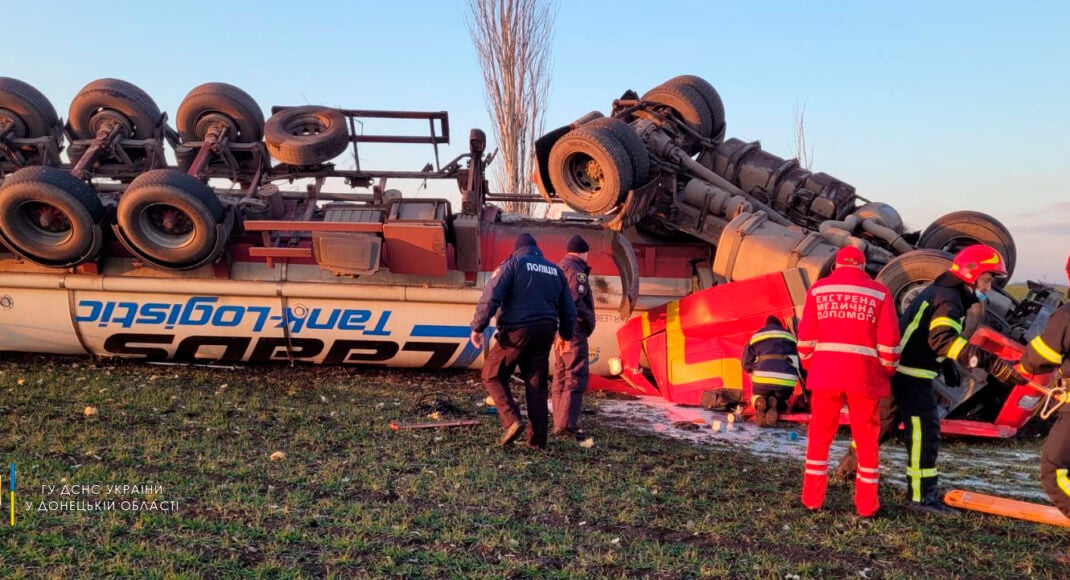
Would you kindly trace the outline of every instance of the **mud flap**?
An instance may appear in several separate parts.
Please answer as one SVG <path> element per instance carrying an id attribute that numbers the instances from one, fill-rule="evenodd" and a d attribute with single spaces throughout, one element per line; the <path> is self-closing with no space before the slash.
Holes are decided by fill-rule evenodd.
<path id="1" fill-rule="evenodd" d="M 537 186 L 538 192 L 548 204 L 555 202 L 554 189 L 549 179 L 549 168 L 548 164 L 551 149 L 556 142 L 571 130 L 571 126 L 567 125 L 550 131 L 535 141 L 534 145 L 536 162 L 533 172 L 533 180 Z"/>
<path id="2" fill-rule="evenodd" d="M 636 254 L 630 242 L 618 232 L 613 232 L 612 255 L 621 279 L 621 301 L 619 306 L 618 313 L 622 321 L 627 320 L 631 315 L 637 302 L 639 289 L 639 274 Z"/>

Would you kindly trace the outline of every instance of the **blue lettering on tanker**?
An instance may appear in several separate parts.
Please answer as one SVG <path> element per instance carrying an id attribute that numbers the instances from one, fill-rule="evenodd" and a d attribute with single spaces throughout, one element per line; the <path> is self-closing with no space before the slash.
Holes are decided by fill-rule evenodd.
<path id="1" fill-rule="evenodd" d="M 470 326 L 442 325 L 422 325 L 418 324 L 413 326 L 411 337 L 438 338 L 462 338 L 467 340 L 460 354 L 450 366 L 452 368 L 467 368 L 480 356 L 481 350 L 476 348 L 469 338 L 471 331 Z M 494 327 L 488 327 L 484 333 L 484 344 L 490 344 L 490 339 L 494 332 Z"/>
<path id="2" fill-rule="evenodd" d="M 74 321 L 80 324 L 95 324 L 102 328 L 114 327 L 125 328 L 152 326 L 162 326 L 166 331 L 179 327 L 211 327 L 225 329 L 251 324 L 253 332 L 260 332 L 267 328 L 283 328 L 285 323 L 293 335 L 306 330 L 337 330 L 371 336 L 390 336 L 391 332 L 386 327 L 392 312 L 388 310 L 376 311 L 363 309 L 341 308 L 328 309 L 299 306 L 280 309 L 264 306 L 220 305 L 218 297 L 194 296 L 180 303 L 79 300 Z"/>

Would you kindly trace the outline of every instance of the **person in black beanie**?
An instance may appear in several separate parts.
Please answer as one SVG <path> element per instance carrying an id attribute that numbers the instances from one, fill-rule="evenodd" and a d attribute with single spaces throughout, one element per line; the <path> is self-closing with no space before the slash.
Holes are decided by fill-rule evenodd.
<path id="1" fill-rule="evenodd" d="M 589 376 L 589 356 L 588 337 L 593 333 L 595 326 L 594 303 L 589 281 L 590 267 L 588 263 L 589 245 L 581 235 L 574 235 L 568 243 L 566 255 L 558 264 L 565 274 L 577 314 L 575 327 L 570 340 L 563 330 L 554 343 L 555 372 L 551 389 L 553 412 L 554 436 L 570 437 L 582 443 L 589 438 L 579 427 L 578 422 L 582 409 L 583 395 L 588 388 Z"/>
<path id="2" fill-rule="evenodd" d="M 577 312 L 564 273 L 559 267 L 543 258 L 534 238 L 529 233 L 522 233 L 517 239 L 513 254 L 498 267 L 484 288 L 471 325 L 471 341 L 476 348 L 483 349 L 484 334 L 493 316 L 498 313 L 496 343 L 485 355 L 482 376 L 483 383 L 498 410 L 503 429 L 499 442 L 503 447 L 511 444 L 524 432 L 525 424 L 508 384 L 514 371 L 519 365 L 520 377 L 524 382 L 528 414 L 532 430 L 527 437 L 527 447 L 543 451 L 547 445 L 549 414 L 547 406 L 550 350 L 560 321 L 562 336 L 571 340 Z"/>

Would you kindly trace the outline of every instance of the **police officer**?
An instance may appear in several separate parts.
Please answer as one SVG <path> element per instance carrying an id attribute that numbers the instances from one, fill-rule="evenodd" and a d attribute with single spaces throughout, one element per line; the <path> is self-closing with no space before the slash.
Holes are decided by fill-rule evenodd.
<path id="1" fill-rule="evenodd" d="M 544 451 L 547 442 L 549 353 L 560 320 L 560 332 L 563 339 L 572 340 L 575 326 L 576 310 L 565 276 L 559 267 L 543 258 L 534 238 L 529 233 L 522 233 L 516 240 L 513 254 L 499 266 L 484 289 L 471 324 L 471 341 L 476 348 L 483 348 L 484 334 L 492 318 L 498 311 L 496 342 L 486 355 L 482 372 L 483 383 L 498 410 L 504 431 L 500 439 L 501 446 L 510 445 L 524 432 L 525 424 L 509 387 L 510 378 L 517 367 L 524 382 L 528 414 L 533 426 L 526 439 L 529 447 Z"/>
<path id="2" fill-rule="evenodd" d="M 904 425 L 907 452 L 908 508 L 938 515 L 957 515 L 956 511 L 943 503 L 938 491 L 938 472 L 936 466 L 940 427 L 937 402 L 932 382 L 940 373 L 944 359 L 950 359 L 971 368 L 982 367 L 994 375 L 1005 378 L 1013 370 L 1012 365 L 970 344 L 963 336 L 963 325 L 968 309 L 990 291 L 995 277 L 1007 276 L 1004 259 L 996 250 L 986 245 L 977 244 L 966 247 L 955 256 L 951 267 L 920 292 L 900 318 L 899 325 L 902 335 L 900 363 L 891 383 L 894 398 L 898 406 L 898 417 Z"/>
<path id="3" fill-rule="evenodd" d="M 560 337 L 554 342 L 555 370 L 551 391 L 553 406 L 553 431 L 555 436 L 570 437 L 582 442 L 588 437 L 577 425 L 582 408 L 583 396 L 588 387 L 589 375 L 589 356 L 588 337 L 593 333 L 595 326 L 594 303 L 589 281 L 590 267 L 588 263 L 589 244 L 579 235 L 574 235 L 567 244 L 567 254 L 558 264 L 567 277 L 569 289 L 577 311 L 576 324 L 571 341 Z"/>
<path id="4" fill-rule="evenodd" d="M 797 349 L 797 341 L 794 335 L 784 328 L 779 318 L 771 315 L 766 319 L 766 324 L 752 336 L 744 350 L 741 362 L 744 370 L 750 374 L 752 388 L 751 403 L 755 411 L 754 422 L 759 427 L 774 426 L 780 414 L 788 410 L 788 400 L 799 384 L 799 363 Z"/>
<path id="5" fill-rule="evenodd" d="M 1070 388 L 1070 301 L 1054 312 L 1042 332 L 1030 342 L 1021 359 L 1018 369 L 1030 374 L 1044 374 L 1060 369 L 1056 379 L 1066 388 Z M 1055 422 L 1049 432 L 1042 449 L 1040 474 L 1043 487 L 1054 505 L 1066 516 L 1070 518 L 1070 405 L 1065 404 L 1066 397 L 1065 390 L 1062 395 L 1064 403 L 1057 413 Z M 1027 380 L 1017 372 L 1004 382 L 1024 384 Z M 1070 283 L 1070 257 L 1065 268 Z"/>
<path id="6" fill-rule="evenodd" d="M 801 499 L 805 507 L 816 511 L 823 506 L 827 486 L 829 449 L 838 429 L 840 413 L 845 403 L 848 408 L 852 435 L 858 446 L 858 461 L 854 500 L 858 515 L 864 518 L 874 517 L 879 509 L 879 449 L 877 441 L 879 429 L 878 402 L 889 393 L 889 377 L 893 374 L 899 355 L 900 336 L 891 295 L 885 286 L 869 277 L 864 270 L 866 256 L 857 248 L 849 246 L 839 250 L 835 257 L 835 268 L 830 275 L 816 282 L 808 292 L 798 333 L 798 350 L 802 366 L 808 370 L 808 386 L 811 392 L 811 419 L 808 429 L 806 460 Z"/>

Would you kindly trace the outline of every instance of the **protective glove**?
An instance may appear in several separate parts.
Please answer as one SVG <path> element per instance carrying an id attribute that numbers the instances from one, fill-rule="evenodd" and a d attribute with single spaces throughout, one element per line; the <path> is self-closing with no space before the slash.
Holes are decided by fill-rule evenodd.
<path id="1" fill-rule="evenodd" d="M 1012 386 L 1022 385 L 1027 383 L 1028 379 L 1021 375 L 1015 367 L 1016 361 L 1005 360 L 996 358 L 989 366 L 987 370 L 996 380 L 1004 384 Z"/>
<path id="2" fill-rule="evenodd" d="M 948 387 L 957 388 L 961 386 L 961 374 L 957 364 L 954 360 L 946 359 L 941 363 L 943 380 Z"/>

